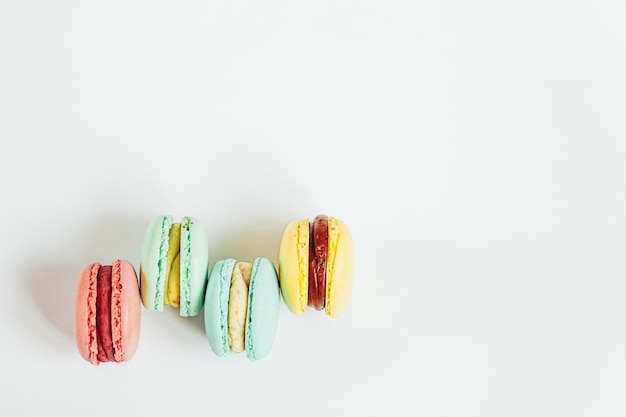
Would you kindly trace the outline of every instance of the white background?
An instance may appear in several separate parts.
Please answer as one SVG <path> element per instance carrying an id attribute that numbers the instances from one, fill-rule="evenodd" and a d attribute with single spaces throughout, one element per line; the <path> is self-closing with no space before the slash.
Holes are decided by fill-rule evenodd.
<path id="1" fill-rule="evenodd" d="M 0 344 L 0 403 L 13 415 L 127 415 L 338 416 L 625 416 L 626 406 L 626 5 L 620 1 L 366 1 L 208 0 L 172 2 L 3 1 L 0 7 L 0 194 L 2 198 Z M 162 213 L 199 217 L 209 237 L 212 264 L 225 256 L 250 261 L 264 255 L 276 262 L 282 229 L 290 221 L 323 213 L 343 219 L 352 230 L 357 258 L 355 285 L 345 314 L 334 320 L 314 311 L 295 317 L 282 304 L 276 341 L 269 357 L 253 364 L 242 354 L 218 359 L 209 348 L 201 318 L 181 319 L 173 308 L 161 314 L 142 311 L 141 345 L 131 362 L 93 366 L 79 358 L 72 335 L 72 307 L 76 275 L 88 263 L 127 259 L 138 267 L 143 234 L 151 218 Z"/>

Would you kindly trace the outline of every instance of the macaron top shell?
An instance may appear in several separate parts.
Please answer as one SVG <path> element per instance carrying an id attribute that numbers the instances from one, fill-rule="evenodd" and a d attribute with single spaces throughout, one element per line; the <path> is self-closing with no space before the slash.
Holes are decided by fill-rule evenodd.
<path id="1" fill-rule="evenodd" d="M 204 311 L 204 321 L 207 337 L 211 348 L 215 354 L 222 357 L 229 355 L 231 351 L 228 338 L 228 312 L 230 289 L 233 270 L 236 260 L 229 258 L 217 262 L 212 268 L 209 277 L 206 292 Z"/>
<path id="2" fill-rule="evenodd" d="M 280 289 L 284 302 L 291 312 L 297 315 L 304 313 L 308 303 L 308 281 L 309 259 L 309 220 L 305 218 L 299 221 L 294 221 L 288 224 L 283 234 L 279 252 L 279 271 Z"/>
<path id="3" fill-rule="evenodd" d="M 116 348 L 115 357 L 117 362 L 126 361 L 133 357 L 137 349 L 139 342 L 141 322 L 141 302 L 137 276 L 133 265 L 127 261 L 121 260 L 119 263 L 119 287 L 114 285 L 112 294 L 113 312 L 113 341 Z M 116 260 L 113 263 L 113 276 L 116 277 Z M 119 303 L 114 300 L 119 296 Z"/>
<path id="4" fill-rule="evenodd" d="M 256 258 L 252 266 L 248 298 L 248 308 L 246 320 L 245 341 L 246 355 L 249 360 L 254 361 L 265 358 L 271 350 L 275 339 L 278 323 L 280 303 L 280 292 L 277 273 L 273 264 L 268 258 Z"/>
<path id="5" fill-rule="evenodd" d="M 101 264 L 97 262 L 86 266 L 79 274 L 75 295 L 74 312 L 74 331 L 77 348 L 81 356 L 86 360 L 95 365 L 99 363 L 97 356 L 98 347 L 95 335 L 96 329 L 96 277 Z"/>
<path id="6" fill-rule="evenodd" d="M 329 236 L 327 265 L 326 288 L 326 300 L 325 311 L 327 315 L 334 318 L 339 316 L 345 308 L 352 290 L 354 275 L 354 251 L 352 237 L 345 223 L 333 217 L 328 217 L 328 228 Z"/>
<path id="7" fill-rule="evenodd" d="M 202 309 L 204 302 L 207 282 L 209 257 L 208 240 L 201 223 L 195 217 L 183 217 L 181 224 L 180 274 L 180 316 L 196 316 Z"/>

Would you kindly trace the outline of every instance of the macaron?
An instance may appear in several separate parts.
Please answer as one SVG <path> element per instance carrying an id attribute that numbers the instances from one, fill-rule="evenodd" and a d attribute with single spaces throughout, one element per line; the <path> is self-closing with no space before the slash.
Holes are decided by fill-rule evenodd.
<path id="1" fill-rule="evenodd" d="M 271 351 L 276 334 L 280 305 L 280 292 L 276 268 L 268 258 L 255 258 L 253 263 L 239 262 L 231 258 L 220 260 L 212 267 L 206 291 L 204 315 L 205 328 L 210 346 L 214 353 L 221 357 L 228 356 L 231 352 L 240 353 L 244 351 L 251 362 L 265 358 Z"/>
<path id="2" fill-rule="evenodd" d="M 137 276 L 134 267 L 128 261 L 115 259 L 111 265 L 104 266 L 97 262 L 90 264 L 81 271 L 78 277 L 75 295 L 74 314 L 74 330 L 77 348 L 81 356 L 95 366 L 103 362 L 121 362 L 130 360 L 137 350 L 139 339 L 141 319 L 141 306 Z"/>
<path id="3" fill-rule="evenodd" d="M 297 315 L 303 314 L 308 306 L 318 310 L 324 310 L 326 315 L 334 318 L 339 316 L 345 309 L 352 289 L 354 277 L 354 251 L 352 237 L 345 223 L 337 218 L 319 214 L 311 222 L 306 218 L 289 223 L 285 229 L 281 240 L 279 256 L 279 279 L 283 300 L 291 312 Z"/>
<path id="4" fill-rule="evenodd" d="M 193 217 L 183 217 L 179 223 L 174 223 L 171 215 L 159 215 L 149 225 L 145 233 L 140 260 L 140 285 L 141 299 L 145 308 L 151 311 L 163 311 L 164 306 L 171 306 L 179 309 L 180 316 L 186 317 L 198 315 L 203 306 L 208 273 L 209 258 L 207 237 L 204 229 L 199 220 Z"/>

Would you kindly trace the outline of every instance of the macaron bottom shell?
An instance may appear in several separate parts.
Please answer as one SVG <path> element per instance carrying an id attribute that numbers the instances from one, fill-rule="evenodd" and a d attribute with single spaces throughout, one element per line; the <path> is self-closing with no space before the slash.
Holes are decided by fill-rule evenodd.
<path id="1" fill-rule="evenodd" d="M 335 218 L 329 217 L 328 228 L 329 241 L 328 246 L 326 286 L 326 291 L 325 314 L 333 318 L 338 317 L 345 309 L 352 291 L 354 276 L 354 267 L 355 263 L 353 242 L 351 234 L 348 228 L 344 222 Z"/>

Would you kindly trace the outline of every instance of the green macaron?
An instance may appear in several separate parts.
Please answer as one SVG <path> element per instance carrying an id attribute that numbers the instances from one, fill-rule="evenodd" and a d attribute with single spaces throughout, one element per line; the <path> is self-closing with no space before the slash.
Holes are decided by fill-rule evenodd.
<path id="1" fill-rule="evenodd" d="M 197 218 L 191 217 L 183 217 L 180 223 L 174 223 L 171 215 L 159 215 L 149 225 L 145 233 L 140 262 L 140 289 L 142 302 L 146 309 L 153 311 L 163 311 L 164 306 L 178 307 L 182 317 L 195 316 L 202 310 L 207 282 L 209 261 L 208 242 L 205 230 Z"/>

